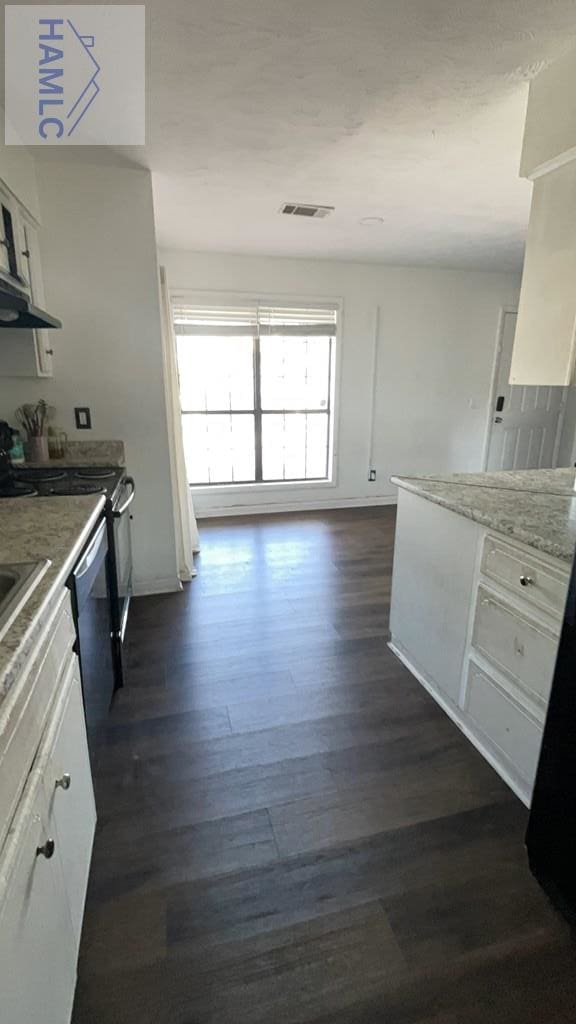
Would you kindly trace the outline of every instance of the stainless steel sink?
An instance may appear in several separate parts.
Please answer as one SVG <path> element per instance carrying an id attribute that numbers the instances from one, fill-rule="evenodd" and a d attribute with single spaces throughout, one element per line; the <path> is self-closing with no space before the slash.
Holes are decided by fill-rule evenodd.
<path id="1" fill-rule="evenodd" d="M 0 640 L 21 610 L 39 581 L 51 563 L 48 559 L 35 562 L 0 564 Z"/>
<path id="2" fill-rule="evenodd" d="M 16 572 L 11 570 L 2 570 L 0 573 L 0 606 L 18 583 L 18 576 Z"/>

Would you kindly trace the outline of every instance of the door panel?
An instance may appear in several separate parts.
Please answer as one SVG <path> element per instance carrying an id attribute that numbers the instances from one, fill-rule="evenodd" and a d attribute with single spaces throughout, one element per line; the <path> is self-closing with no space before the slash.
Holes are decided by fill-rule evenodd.
<path id="1" fill-rule="evenodd" d="M 74 657 L 66 701 L 52 751 L 43 778 L 48 810 L 48 829 L 57 841 L 65 879 L 75 945 L 74 956 L 78 951 L 96 820 L 96 811 L 90 766 L 78 663 Z"/>
<path id="2" fill-rule="evenodd" d="M 65 1024 L 70 1018 L 74 991 L 76 958 L 73 946 L 72 930 L 59 851 L 48 857 L 37 852 L 51 837 L 45 815 L 45 800 L 40 778 L 31 778 L 31 792 L 26 792 L 16 818 L 10 839 L 4 848 L 0 876 L 8 877 L 6 891 L 0 891 L 0 1017 L 3 1024 Z"/>
<path id="3" fill-rule="evenodd" d="M 509 381 L 517 314 L 506 311 L 503 321 L 501 349 L 492 414 L 492 425 L 486 470 L 515 470 L 545 468 L 553 468 L 556 463 L 556 444 L 565 397 L 565 388 L 542 386 L 510 386 Z"/>

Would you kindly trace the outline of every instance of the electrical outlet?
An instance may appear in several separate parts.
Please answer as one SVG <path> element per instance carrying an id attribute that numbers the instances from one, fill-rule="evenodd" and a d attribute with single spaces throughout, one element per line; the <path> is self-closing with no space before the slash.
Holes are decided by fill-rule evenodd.
<path id="1" fill-rule="evenodd" d="M 79 430 L 88 430 L 92 428 L 90 407 L 75 407 L 74 410 L 76 428 Z"/>
<path id="2" fill-rule="evenodd" d="M 375 482 L 376 480 L 376 470 L 374 469 L 370 469 L 369 474 L 369 482 Z"/>

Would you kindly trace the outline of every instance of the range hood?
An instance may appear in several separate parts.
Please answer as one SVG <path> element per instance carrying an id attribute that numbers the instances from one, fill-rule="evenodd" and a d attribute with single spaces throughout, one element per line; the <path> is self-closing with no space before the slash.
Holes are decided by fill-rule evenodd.
<path id="1" fill-rule="evenodd" d="M 4 279 L 0 278 L 0 328 L 7 328 L 11 329 L 20 328 L 35 329 L 46 328 L 53 329 L 62 327 L 61 321 L 35 306 L 27 294 Z"/>

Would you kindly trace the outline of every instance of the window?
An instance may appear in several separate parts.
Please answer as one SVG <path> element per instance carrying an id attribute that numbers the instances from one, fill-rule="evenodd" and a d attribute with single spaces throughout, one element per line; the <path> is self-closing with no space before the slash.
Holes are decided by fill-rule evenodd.
<path id="1" fill-rule="evenodd" d="M 309 309 L 258 307 L 213 309 L 189 306 L 177 301 L 174 312 L 184 443 L 189 482 L 193 485 L 232 484 L 329 479 L 336 311 L 332 308 Z"/>

